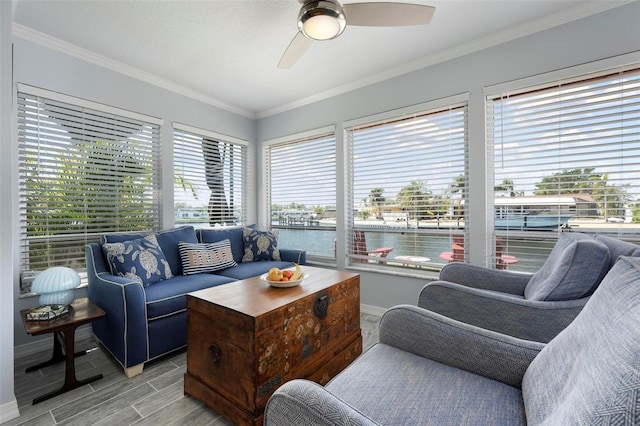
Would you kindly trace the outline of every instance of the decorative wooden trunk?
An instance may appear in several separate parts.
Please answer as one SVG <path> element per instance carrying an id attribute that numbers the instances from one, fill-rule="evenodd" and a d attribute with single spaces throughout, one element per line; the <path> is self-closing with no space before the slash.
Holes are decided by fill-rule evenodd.
<path id="1" fill-rule="evenodd" d="M 303 267 L 308 276 L 299 286 L 288 288 L 273 288 L 258 277 L 191 293 L 187 300 L 187 370 L 184 381 L 184 391 L 205 403 L 237 424 L 261 425 L 264 409 L 270 395 L 283 383 L 294 378 L 306 378 L 324 385 L 362 353 L 360 307 L 359 274 L 309 267 Z"/>

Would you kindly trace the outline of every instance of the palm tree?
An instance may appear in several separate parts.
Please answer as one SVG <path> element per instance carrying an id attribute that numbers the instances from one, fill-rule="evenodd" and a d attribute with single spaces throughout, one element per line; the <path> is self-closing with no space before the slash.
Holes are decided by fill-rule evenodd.
<path id="1" fill-rule="evenodd" d="M 175 169 L 174 172 L 174 186 L 182 188 L 183 191 L 190 191 L 194 199 L 198 200 L 198 194 L 194 185 L 187 179 L 183 176 L 179 170 Z"/>
<path id="2" fill-rule="evenodd" d="M 409 218 L 415 218 L 417 221 L 425 218 L 432 214 L 429 203 L 432 194 L 425 186 L 422 181 L 411 181 L 411 183 L 400 190 L 397 195 L 396 200 L 408 214 Z"/>
<path id="3" fill-rule="evenodd" d="M 369 194 L 369 199 L 372 205 L 376 207 L 376 218 L 382 218 L 381 210 L 381 206 L 386 202 L 386 198 L 382 195 L 385 189 L 382 188 L 373 188 Z"/>
<path id="4" fill-rule="evenodd" d="M 449 191 L 451 195 L 460 193 L 460 200 L 462 201 L 466 200 L 467 187 L 467 183 L 466 179 L 464 175 L 460 175 L 455 177 L 452 182 L 449 186 Z M 464 217 L 464 204 L 460 201 L 456 206 L 454 202 L 453 216 L 459 219 Z"/>
<path id="5" fill-rule="evenodd" d="M 510 197 L 514 197 L 516 194 L 514 190 L 514 183 L 512 179 L 510 179 L 504 178 L 500 184 L 494 186 L 494 192 L 497 193 L 505 193 L 509 195 Z"/>

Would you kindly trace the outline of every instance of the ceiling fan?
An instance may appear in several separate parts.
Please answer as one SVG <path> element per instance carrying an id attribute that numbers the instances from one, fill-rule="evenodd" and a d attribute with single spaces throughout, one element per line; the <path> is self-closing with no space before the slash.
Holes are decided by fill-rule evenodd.
<path id="1" fill-rule="evenodd" d="M 328 40 L 338 37 L 344 30 L 346 25 L 361 26 L 401 26 L 429 24 L 436 8 L 429 6 L 405 3 L 379 2 L 342 4 L 337 0 L 323 0 L 319 1 L 307 0 L 298 0 L 302 5 L 298 17 L 298 25 L 299 31 L 290 43 L 278 64 L 278 68 L 290 68 L 298 61 L 314 40 Z"/>

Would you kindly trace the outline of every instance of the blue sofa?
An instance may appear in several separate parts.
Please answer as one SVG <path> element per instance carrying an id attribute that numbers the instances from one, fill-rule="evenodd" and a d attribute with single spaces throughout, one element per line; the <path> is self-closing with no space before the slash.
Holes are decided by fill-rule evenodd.
<path id="1" fill-rule="evenodd" d="M 402 305 L 389 309 L 380 320 L 380 341 L 324 386 L 302 379 L 292 380 L 281 386 L 269 399 L 264 416 L 264 426 L 334 425 L 640 425 L 640 355 L 640 258 L 624 257 L 619 258 L 574 321 L 547 344 L 520 339 L 464 323 L 416 306 Z"/>
<path id="2" fill-rule="evenodd" d="M 89 299 L 105 311 L 107 316 L 92 323 L 94 335 L 122 366 L 129 377 L 140 374 L 145 363 L 186 345 L 186 295 L 191 292 L 261 275 L 273 267 L 284 268 L 290 267 L 294 262 L 303 265 L 306 261 L 306 251 L 278 248 L 280 260 L 246 261 L 244 230 L 256 228 L 194 229 L 191 225 L 150 234 L 125 233 L 103 235 L 101 244 L 93 243 L 86 246 L 86 257 Z M 126 243 L 150 237 L 160 248 L 164 256 L 159 264 L 160 276 L 169 279 L 154 278 L 150 284 L 125 276 L 115 275 L 104 249 L 105 244 Z M 231 253 L 236 265 L 209 273 L 195 273 L 184 275 L 178 243 L 196 244 L 201 243 L 223 243 L 228 247 L 226 239 L 230 244 Z"/>

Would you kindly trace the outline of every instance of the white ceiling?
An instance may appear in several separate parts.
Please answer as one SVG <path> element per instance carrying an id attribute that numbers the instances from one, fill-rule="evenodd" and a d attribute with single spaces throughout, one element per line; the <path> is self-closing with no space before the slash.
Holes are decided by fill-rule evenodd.
<path id="1" fill-rule="evenodd" d="M 513 0 L 493 1 L 471 0 L 414 0 L 409 2 L 435 6 L 436 10 L 430 25 L 411 27 L 348 27 L 338 39 L 313 44 L 298 63 L 288 71 L 276 68 L 280 57 L 297 31 L 297 15 L 300 5 L 296 0 L 169 1 L 147 0 L 19 0 L 14 2 L 14 34 L 43 44 L 217 106 L 251 117 L 262 117 L 362 86 L 593 14 L 629 2 L 609 0 Z"/>

